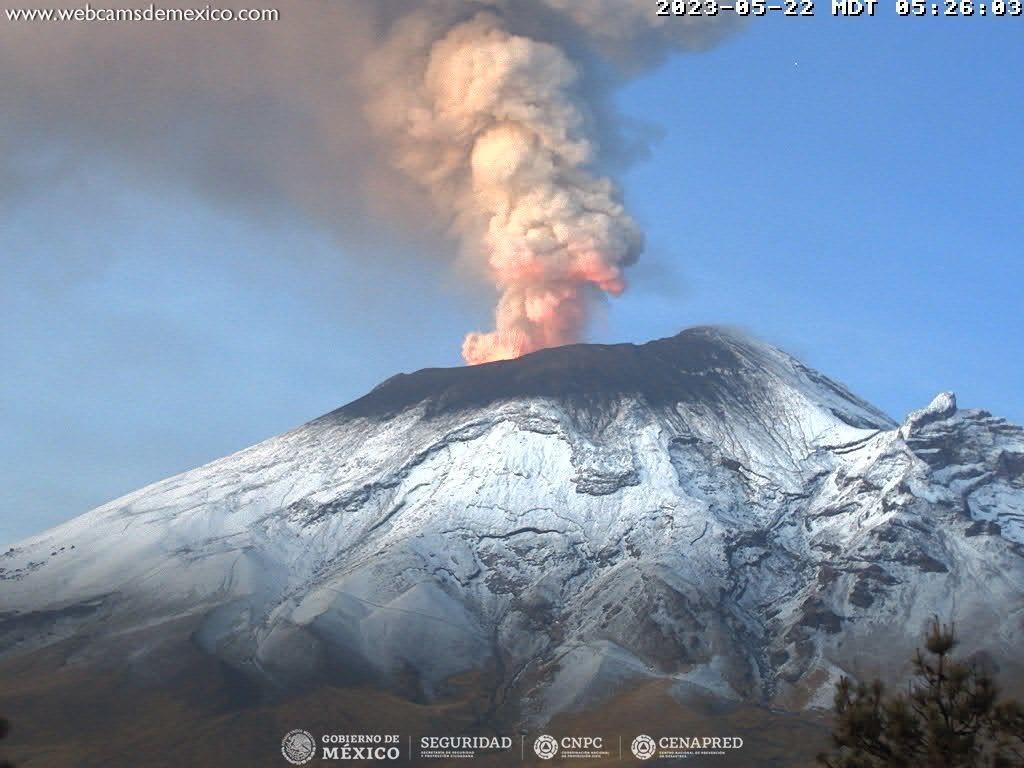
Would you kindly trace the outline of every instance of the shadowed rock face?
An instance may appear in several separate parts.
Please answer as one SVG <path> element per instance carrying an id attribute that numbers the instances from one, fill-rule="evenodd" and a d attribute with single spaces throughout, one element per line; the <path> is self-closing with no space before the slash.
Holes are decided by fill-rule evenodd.
<path id="1" fill-rule="evenodd" d="M 427 416 L 484 408 L 503 402 L 546 398 L 581 411 L 606 408 L 625 397 L 640 399 L 652 407 L 673 406 L 680 403 L 699 404 L 714 410 L 724 410 L 756 399 L 766 385 L 765 372 L 778 362 L 774 351 L 741 335 L 712 327 L 697 327 L 672 337 L 643 344 L 594 345 L 580 344 L 542 350 L 518 359 L 462 368 L 427 369 L 390 378 L 363 397 L 331 414 L 341 417 L 388 418 L 405 409 L 423 404 Z M 835 383 L 789 359 L 825 389 L 831 389 L 839 399 L 855 404 L 864 414 L 843 413 L 857 426 L 891 426 L 889 418 Z"/>
<path id="2" fill-rule="evenodd" d="M 698 328 L 647 345 L 569 346 L 478 367 L 422 371 L 392 378 L 362 398 L 309 424 L 218 461 L 143 489 L 16 546 L 0 557 L 0 657 L 14 666 L 59 646 L 69 667 L 101 671 L 114 660 L 130 659 L 131 672 L 158 681 L 188 649 L 216 662 L 233 682 L 230 699 L 359 685 L 424 705 L 469 695 L 482 723 L 539 724 L 559 714 L 594 707 L 634 685 L 669 684 L 722 700 L 760 702 L 803 711 L 831 703 L 831 683 L 841 674 L 866 675 L 902 669 L 932 614 L 957 619 L 968 653 L 984 647 L 1013 686 L 1023 678 L 1015 622 L 1024 605 L 1024 433 L 986 412 L 961 410 L 946 394 L 899 425 L 825 376 L 776 349 L 722 328 Z M 174 622 L 188 624 L 188 633 L 158 631 Z"/>

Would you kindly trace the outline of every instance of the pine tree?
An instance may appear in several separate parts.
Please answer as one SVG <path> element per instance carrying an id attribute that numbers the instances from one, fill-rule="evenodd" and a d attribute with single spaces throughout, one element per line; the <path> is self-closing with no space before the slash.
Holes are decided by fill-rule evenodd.
<path id="1" fill-rule="evenodd" d="M 951 654 L 957 643 L 955 631 L 935 619 L 926 637 L 924 653 L 918 648 L 914 660 L 914 677 L 906 692 L 890 696 L 881 680 L 854 685 L 844 676 L 837 685 L 832 752 L 818 756 L 819 763 L 830 768 L 1024 768 L 1024 708 L 1014 700 L 1000 700 L 999 690 L 991 674 L 979 665 L 958 661 Z"/>

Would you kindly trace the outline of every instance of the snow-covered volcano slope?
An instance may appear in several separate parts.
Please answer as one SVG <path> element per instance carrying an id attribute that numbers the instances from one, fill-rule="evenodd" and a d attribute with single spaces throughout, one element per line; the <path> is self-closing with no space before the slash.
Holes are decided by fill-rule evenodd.
<path id="1" fill-rule="evenodd" d="M 776 349 L 720 328 L 697 328 L 645 345 L 577 346 L 546 350 L 515 361 L 395 376 L 350 405 L 244 451 L 130 494 L 21 544 L 0 557 L 0 652 L 7 657 L 78 637 L 70 664 L 102 663 L 115 645 L 143 658 L 173 653 L 173 645 L 123 646 L 124 638 L 189 619 L 190 641 L 254 680 L 285 687 L 319 680 L 373 682 L 424 697 L 444 696 L 454 675 L 477 671 L 494 707 L 528 721 L 591 704 L 627 680 L 661 676 L 717 693 L 801 708 L 830 702 L 830 684 L 841 671 L 866 674 L 906 659 L 932 614 L 957 620 L 969 648 L 982 645 L 1010 679 L 1019 679 L 1024 598 L 1024 432 L 982 411 L 960 411 L 947 393 L 899 426 L 849 391 Z"/>

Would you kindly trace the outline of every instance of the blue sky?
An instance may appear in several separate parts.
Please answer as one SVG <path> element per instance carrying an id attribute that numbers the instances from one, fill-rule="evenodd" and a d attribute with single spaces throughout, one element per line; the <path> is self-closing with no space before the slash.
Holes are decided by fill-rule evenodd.
<path id="1" fill-rule="evenodd" d="M 620 176 L 628 204 L 647 232 L 648 250 L 633 274 L 633 289 L 610 304 L 591 332 L 593 341 L 645 341 L 701 322 L 737 324 L 792 352 L 899 418 L 943 389 L 955 389 L 961 402 L 1024 422 L 1022 343 L 1022 147 L 1019 128 L 1024 111 L 1022 19 L 899 18 L 887 7 L 875 19 L 831 19 L 822 5 L 815 19 L 762 19 L 711 52 L 675 58 L 620 93 L 621 111 L 658 135 L 648 155 Z M 194 196 L 187 188 L 143 183 L 128 170 L 95 163 L 3 205 L 0 215 L 0 408 L 6 433 L 0 448 L 0 544 L 13 542 L 144 484 L 241 448 L 347 402 L 398 371 L 458 363 L 462 333 L 489 324 L 490 297 L 469 291 L 438 261 L 367 262 L 339 249 L 330 235 L 295 215 L 268 220 Z"/>

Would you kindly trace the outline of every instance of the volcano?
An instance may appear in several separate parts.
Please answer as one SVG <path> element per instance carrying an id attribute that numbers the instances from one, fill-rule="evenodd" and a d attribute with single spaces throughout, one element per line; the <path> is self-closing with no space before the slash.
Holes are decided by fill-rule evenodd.
<path id="1" fill-rule="evenodd" d="M 985 657 L 1013 695 L 1024 689 L 1020 638 L 1024 613 L 1024 430 L 984 411 L 959 409 L 951 392 L 898 422 L 780 350 L 733 330 L 704 326 L 642 345 L 577 345 L 543 350 L 515 360 L 394 376 L 360 399 L 283 435 L 125 496 L 15 546 L 0 556 L 0 710 L 13 720 L 13 757 L 27 765 L 281 765 L 280 738 L 290 727 L 476 733 L 615 727 L 653 730 L 659 717 L 742 733 L 763 765 L 798 765 L 825 742 L 821 717 L 840 675 L 900 677 L 932 616 L 955 620 L 967 653 Z"/>

